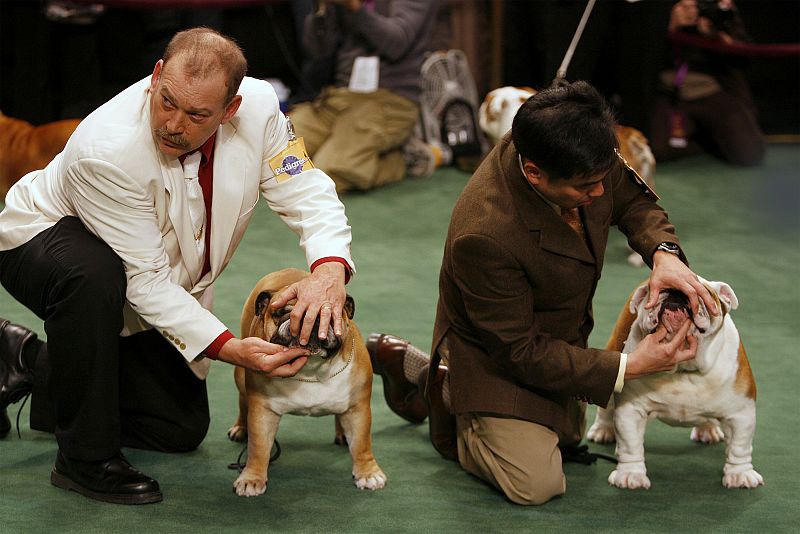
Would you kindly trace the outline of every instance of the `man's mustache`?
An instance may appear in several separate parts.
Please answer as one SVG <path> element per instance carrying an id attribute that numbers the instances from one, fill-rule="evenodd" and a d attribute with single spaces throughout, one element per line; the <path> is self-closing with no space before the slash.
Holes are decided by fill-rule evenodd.
<path id="1" fill-rule="evenodd" d="M 163 139 L 184 149 L 190 148 L 190 142 L 184 138 L 179 134 L 170 134 L 166 128 L 162 127 L 153 130 L 156 136 Z"/>

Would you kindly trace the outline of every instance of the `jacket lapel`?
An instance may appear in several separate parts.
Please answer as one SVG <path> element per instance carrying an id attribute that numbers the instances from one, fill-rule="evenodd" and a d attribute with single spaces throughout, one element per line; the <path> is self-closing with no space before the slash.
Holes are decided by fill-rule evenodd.
<path id="1" fill-rule="evenodd" d="M 594 264 L 595 260 L 587 245 L 583 240 L 530 185 L 525 178 L 519 165 L 517 152 L 512 143 L 508 143 L 503 149 L 501 167 L 510 191 L 512 200 L 518 213 L 531 232 L 539 233 L 539 246 L 552 253 L 573 258 L 585 262 Z"/>
<path id="2" fill-rule="evenodd" d="M 204 285 L 218 276 L 225 263 L 241 211 L 247 177 L 247 161 L 244 148 L 235 142 L 236 129 L 232 120 L 222 125 L 218 131 L 214 155 L 214 183 L 213 188 L 210 253 L 211 278 L 203 281 Z"/>
<path id="3" fill-rule="evenodd" d="M 611 199 L 612 198 L 610 181 L 607 177 L 604 181 L 605 193 L 600 197 L 595 199 L 591 205 L 581 209 L 584 224 L 590 244 L 592 253 L 598 264 L 598 268 L 602 267 L 603 260 L 608 239 L 608 233 L 610 225 L 611 213 L 612 206 Z"/>

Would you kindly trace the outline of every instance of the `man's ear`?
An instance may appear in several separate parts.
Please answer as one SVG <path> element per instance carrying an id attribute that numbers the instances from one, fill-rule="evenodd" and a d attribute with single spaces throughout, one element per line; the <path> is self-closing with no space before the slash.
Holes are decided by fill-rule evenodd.
<path id="1" fill-rule="evenodd" d="M 530 160 L 525 158 L 521 158 L 521 164 L 523 173 L 526 179 L 530 184 L 535 186 L 540 184 L 541 179 L 542 175 L 542 170 L 534 162 Z"/>
<path id="2" fill-rule="evenodd" d="M 242 96 L 237 94 L 233 98 L 230 103 L 226 106 L 224 114 L 220 122 L 222 124 L 226 123 L 235 115 L 242 101 Z"/>
<path id="3" fill-rule="evenodd" d="M 153 72 L 151 76 L 151 80 L 150 87 L 151 91 L 155 91 L 156 87 L 162 71 L 163 67 L 163 59 L 159 59 L 156 63 L 154 67 Z"/>

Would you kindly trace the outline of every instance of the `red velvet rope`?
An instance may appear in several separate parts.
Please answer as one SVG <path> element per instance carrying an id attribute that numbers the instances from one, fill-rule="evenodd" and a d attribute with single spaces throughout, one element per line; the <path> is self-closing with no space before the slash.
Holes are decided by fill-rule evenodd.
<path id="1" fill-rule="evenodd" d="M 765 44 L 749 43 L 734 43 L 728 44 L 721 41 L 709 39 L 701 36 L 680 31 L 671 31 L 668 38 L 674 43 L 696 47 L 714 51 L 723 54 L 736 55 L 754 57 L 781 57 L 796 56 L 800 55 L 800 44 L 790 43 Z"/>
<path id="2" fill-rule="evenodd" d="M 283 0 L 72 0 L 73 2 L 85 4 L 100 4 L 112 7 L 139 9 L 166 8 L 183 8 L 187 9 L 204 8 L 233 8 L 277 3 Z"/>

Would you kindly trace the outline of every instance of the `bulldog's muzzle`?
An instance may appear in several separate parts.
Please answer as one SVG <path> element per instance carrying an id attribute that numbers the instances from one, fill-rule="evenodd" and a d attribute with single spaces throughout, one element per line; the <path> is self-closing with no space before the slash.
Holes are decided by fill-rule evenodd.
<path id="1" fill-rule="evenodd" d="M 277 327 L 269 342 L 292 348 L 297 347 L 302 347 L 307 349 L 311 352 L 311 356 L 317 356 L 326 359 L 336 354 L 339 350 L 342 344 L 342 338 L 336 336 L 334 332 L 332 319 L 329 325 L 327 339 L 320 339 L 318 335 L 320 320 L 318 316 L 314 324 L 308 343 L 304 346 L 300 345 L 299 338 L 291 334 L 290 327 L 290 314 L 292 310 L 292 306 L 287 306 L 282 310 L 280 315 L 277 319 Z"/>
<path id="2" fill-rule="evenodd" d="M 690 307 L 688 298 L 682 292 L 675 290 L 668 290 L 663 292 L 664 298 L 659 311 L 659 323 L 664 324 L 671 332 L 678 328 L 687 318 L 692 319 L 692 312 Z"/>

